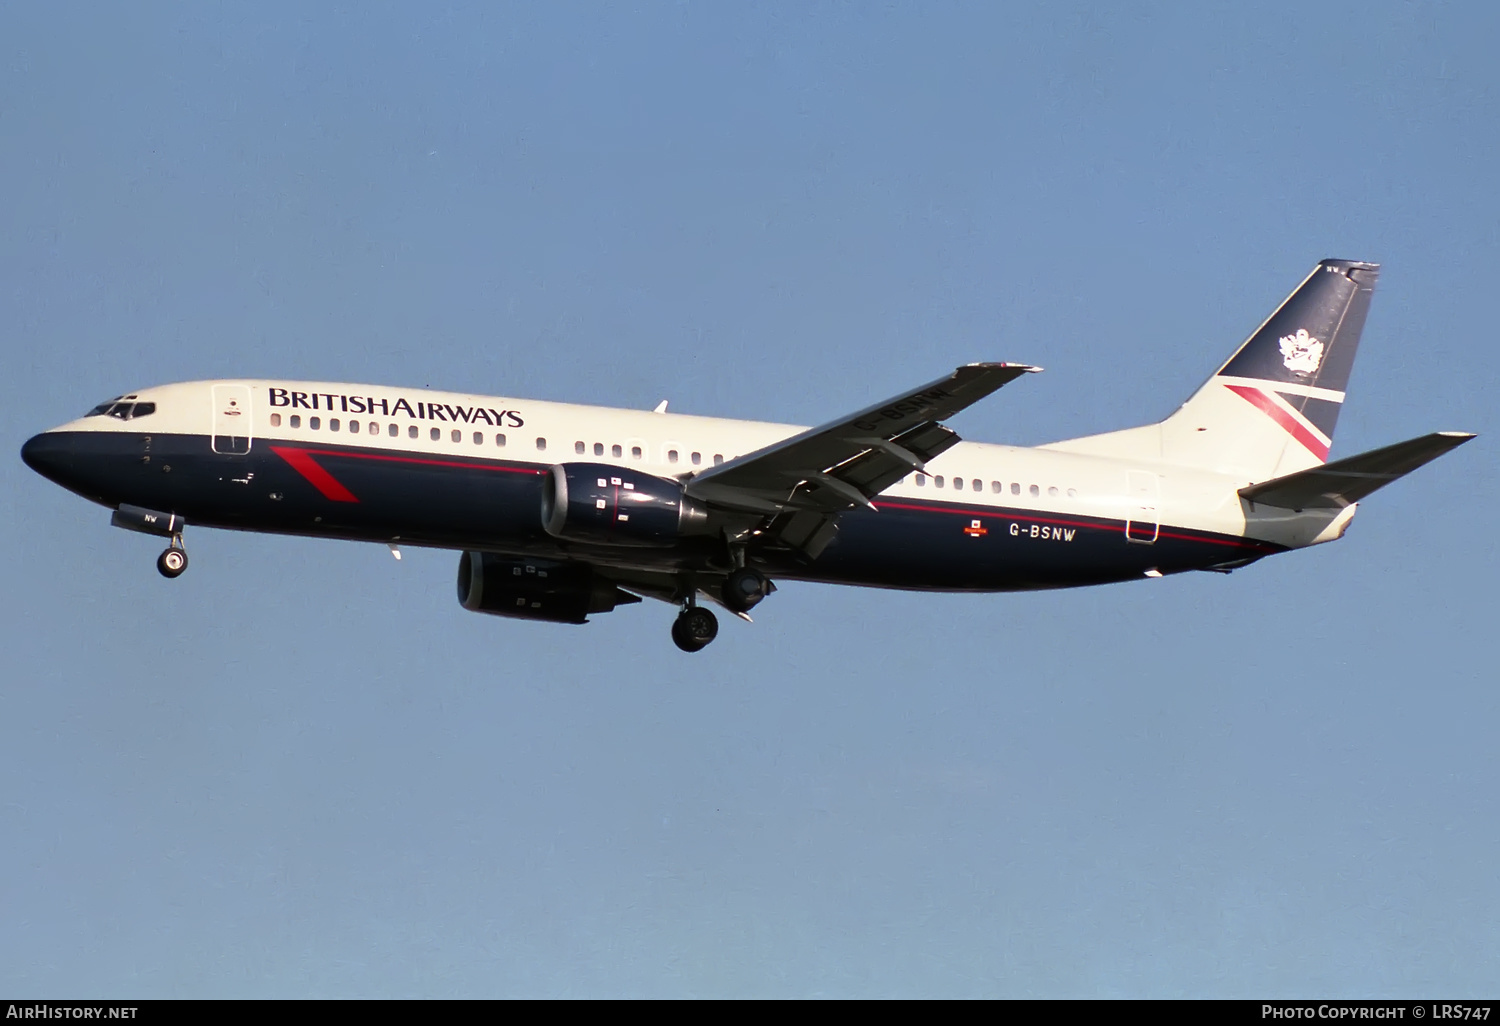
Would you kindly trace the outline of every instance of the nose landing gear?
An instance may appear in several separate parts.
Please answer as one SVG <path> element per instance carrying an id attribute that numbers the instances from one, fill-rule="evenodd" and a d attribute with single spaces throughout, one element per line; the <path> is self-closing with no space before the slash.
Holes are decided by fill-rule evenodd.
<path id="1" fill-rule="evenodd" d="M 188 563 L 188 558 L 185 550 L 182 546 L 181 535 L 173 535 L 171 546 L 161 553 L 156 562 L 157 569 L 162 576 L 169 579 L 173 579 L 179 576 L 186 570 Z"/>
<path id="2" fill-rule="evenodd" d="M 161 576 L 171 579 L 179 576 L 187 569 L 188 559 L 182 540 L 182 531 L 186 525 L 184 519 L 179 515 L 126 504 L 121 504 L 111 516 L 111 525 L 123 529 L 170 539 L 169 547 L 157 559 L 156 566 Z"/>

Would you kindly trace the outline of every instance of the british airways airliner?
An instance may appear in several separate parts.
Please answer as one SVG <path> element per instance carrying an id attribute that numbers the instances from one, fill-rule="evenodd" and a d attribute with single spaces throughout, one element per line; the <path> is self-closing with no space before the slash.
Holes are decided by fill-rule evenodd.
<path id="1" fill-rule="evenodd" d="M 113 525 L 171 539 L 156 565 L 170 579 L 188 566 L 182 538 L 187 525 L 366 541 L 459 550 L 458 598 L 466 610 L 571 625 L 648 596 L 680 607 L 670 634 L 681 650 L 699 651 L 715 639 L 719 624 L 704 600 L 745 618 L 783 579 L 915 590 L 993 592 L 1089 585 L 1197 571 L 1229 572 L 1276 553 L 1340 539 L 1364 496 L 1474 437 L 1443 431 L 1328 463 L 1333 434 L 1378 272 L 1375 264 L 1325 259 L 1187 402 L 1162 422 L 1030 448 L 963 441 L 944 421 L 1037 367 L 1011 363 L 978 363 L 816 428 L 642 411 L 341 383 L 223 380 L 164 385 L 122 395 L 24 443 L 22 458 L 41 475 L 112 510 Z"/>

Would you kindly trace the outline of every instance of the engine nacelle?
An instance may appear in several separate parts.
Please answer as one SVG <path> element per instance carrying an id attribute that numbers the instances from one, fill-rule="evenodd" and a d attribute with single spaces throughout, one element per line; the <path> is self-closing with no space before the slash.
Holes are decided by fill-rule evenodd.
<path id="1" fill-rule="evenodd" d="M 460 557 L 457 584 L 459 602 L 467 610 L 517 618 L 576 624 L 584 623 L 588 614 L 612 611 L 617 605 L 641 602 L 640 598 L 621 590 L 586 564 L 564 563 L 543 560 L 510 558 L 492 554 L 465 551 Z"/>
<path id="2" fill-rule="evenodd" d="M 680 538 L 710 533 L 707 507 L 686 495 L 681 483 L 615 465 L 570 463 L 551 466 L 542 501 L 542 521 L 549 534 L 561 539 L 607 545 L 645 547 L 674 545 Z"/>

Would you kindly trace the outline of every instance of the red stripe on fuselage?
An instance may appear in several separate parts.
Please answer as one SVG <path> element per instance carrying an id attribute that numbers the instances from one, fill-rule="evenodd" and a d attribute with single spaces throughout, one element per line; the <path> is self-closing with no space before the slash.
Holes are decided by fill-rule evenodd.
<path id="1" fill-rule="evenodd" d="M 360 502 L 359 498 L 316 460 L 313 456 L 338 456 L 343 459 L 372 459 L 387 463 L 416 463 L 421 466 L 457 466 L 461 469 L 480 469 L 507 474 L 546 474 L 546 471 L 529 466 L 510 466 L 499 463 L 463 463 L 450 459 L 423 459 L 418 456 L 393 456 L 388 453 L 364 453 L 349 449 L 301 449 L 289 446 L 272 446 L 272 452 L 291 463 L 291 467 L 309 480 L 325 497 L 337 502 Z"/>
<path id="2" fill-rule="evenodd" d="M 349 458 L 400 463 L 538 475 L 546 472 L 538 469 L 501 465 L 440 460 L 349 450 L 335 450 L 272 446 L 272 451 L 282 458 L 315 487 L 324 497 L 334 501 L 356 503 L 360 500 L 315 460 L 315 456 Z"/>
<path id="3" fill-rule="evenodd" d="M 1226 388 L 1245 399 L 1265 413 L 1302 444 L 1322 462 L 1326 462 L 1330 448 L 1314 435 L 1263 391 L 1249 386 L 1233 385 L 1225 385 Z"/>
<path id="4" fill-rule="evenodd" d="M 314 460 L 313 456 L 323 456 L 535 475 L 546 474 L 546 470 L 532 467 L 473 462 L 462 462 L 347 450 L 310 449 L 272 446 L 272 450 L 312 483 L 326 497 L 335 501 L 359 502 L 355 496 Z M 987 516 L 1110 532 L 1121 531 L 1118 523 L 1100 523 L 1050 516 L 1031 515 L 1023 511 L 1007 511 L 981 506 L 960 507 L 943 504 L 919 505 L 876 499 L 874 505 L 879 508 L 968 516 Z M 1279 547 L 1250 539 L 1235 539 L 1195 533 L 1189 534 L 1162 528 L 1158 537 L 1273 553 L 1279 551 Z"/>
<path id="5" fill-rule="evenodd" d="M 301 451 L 316 455 L 435 466 L 537 475 L 546 474 L 546 470 L 536 468 L 473 462 L 463 462 L 420 458 L 351 450 L 334 450 L 306 449 Z"/>
<path id="6" fill-rule="evenodd" d="M 272 446 L 272 451 L 287 462 L 296 471 L 307 480 L 325 497 L 333 501 L 353 503 L 359 502 L 358 498 L 313 459 L 312 451 L 304 449 Z"/>
<path id="7" fill-rule="evenodd" d="M 1105 524 L 1053 517 L 1031 515 L 1023 511 L 1008 511 L 985 507 L 958 508 L 938 505 L 915 505 L 877 500 L 874 505 L 879 509 L 892 509 L 949 514 L 969 517 L 982 516 L 1103 531 L 1114 533 L 1122 531 L 1122 520 Z M 1251 539 L 1224 538 L 1206 534 L 1188 534 L 1161 528 L 1158 537 L 1238 548 L 1245 548 L 1272 553 L 1282 551 L 1279 547 Z"/>

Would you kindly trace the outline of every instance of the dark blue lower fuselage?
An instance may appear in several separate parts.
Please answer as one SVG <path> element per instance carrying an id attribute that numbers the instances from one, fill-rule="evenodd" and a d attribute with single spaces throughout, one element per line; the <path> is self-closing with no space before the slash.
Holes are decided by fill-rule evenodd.
<path id="1" fill-rule="evenodd" d="M 112 509 L 127 504 L 179 515 L 197 526 L 507 553 L 643 570 L 684 571 L 713 569 L 724 548 L 708 539 L 689 540 L 672 549 L 626 549 L 584 545 L 556 539 L 544 531 L 540 514 L 547 464 L 457 456 L 434 458 L 397 449 L 330 445 L 309 446 L 256 441 L 242 455 L 213 452 L 209 436 L 59 431 L 36 436 L 22 449 L 27 465 L 72 491 Z M 831 583 L 924 590 L 997 591 L 1076 586 L 1139 578 L 1146 574 L 1240 565 L 1283 549 L 1278 544 L 1163 525 L 1152 544 L 1130 541 L 1123 520 L 1019 508 L 902 498 L 876 500 L 877 511 L 855 510 L 840 517 L 838 536 L 815 561 L 785 547 L 750 545 L 749 559 L 771 576 Z"/>

